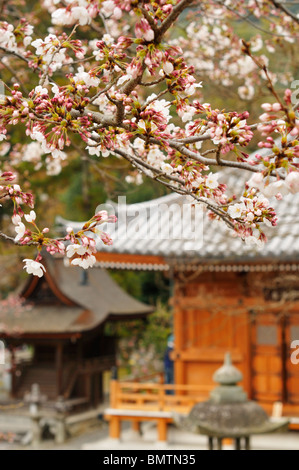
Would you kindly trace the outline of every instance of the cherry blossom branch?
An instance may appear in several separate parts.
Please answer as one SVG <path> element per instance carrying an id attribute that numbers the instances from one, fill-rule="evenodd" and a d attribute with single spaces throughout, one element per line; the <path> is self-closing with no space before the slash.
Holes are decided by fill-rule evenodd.
<path id="1" fill-rule="evenodd" d="M 172 141 L 168 141 L 168 145 L 172 148 L 177 150 L 184 155 L 194 160 L 209 166 L 224 166 L 246 170 L 253 172 L 259 172 L 259 169 L 246 163 L 226 160 L 221 160 L 221 165 L 218 164 L 217 160 L 202 157 L 200 154 L 194 152 L 180 144 Z M 213 150 L 213 152 L 216 153 L 217 149 Z"/>
<path id="2" fill-rule="evenodd" d="M 219 208 L 213 205 L 208 199 L 202 198 L 187 190 L 183 188 L 178 189 L 177 187 L 169 183 L 164 182 L 160 180 L 156 180 L 158 181 L 173 191 L 183 195 L 190 196 L 191 196 L 197 201 L 204 204 L 207 208 L 217 216 L 223 220 L 230 229 L 234 229 L 234 225 L 231 221 L 227 214 L 219 209 Z"/>
<path id="3" fill-rule="evenodd" d="M 210 138 L 210 133 L 205 133 L 207 134 L 193 136 L 185 138 L 180 139 L 178 140 L 174 138 L 173 141 L 179 144 L 190 144 L 199 142 L 207 140 L 211 139 Z"/>
<path id="4" fill-rule="evenodd" d="M 125 111 L 124 105 L 123 105 L 122 101 L 113 99 L 113 98 L 107 93 L 105 94 L 109 101 L 115 105 L 116 107 L 116 111 L 115 122 L 116 126 L 120 126 L 122 123 L 124 119 Z"/>
<path id="5" fill-rule="evenodd" d="M 142 82 L 141 80 L 139 84 L 142 86 L 148 87 L 156 85 L 162 82 L 166 78 L 162 77 L 160 78 L 159 78 L 150 82 Z"/>
<path id="6" fill-rule="evenodd" d="M 86 150 L 84 150 L 83 153 L 82 159 L 87 161 L 92 165 L 95 170 L 101 177 L 104 184 L 106 183 L 105 178 L 107 178 L 116 183 L 121 184 L 119 185 L 124 186 L 122 179 L 121 181 L 116 177 L 112 174 L 108 173 L 108 171 L 104 171 L 103 169 L 104 165 L 99 166 L 98 162 L 97 162 L 91 158 Z M 77 150 L 80 155 L 82 154 L 82 148 L 73 141 L 72 142 L 72 146 Z M 113 167 L 114 170 L 116 168 L 114 167 Z M 112 169 L 113 168 L 108 168 L 108 169 Z"/>
<path id="7" fill-rule="evenodd" d="M 48 63 L 45 70 L 40 79 L 40 83 L 39 81 L 40 86 L 43 86 L 45 82 L 48 77 L 48 72 L 49 74 L 50 67 L 54 59 L 55 55 L 59 53 L 62 48 L 61 44 L 56 50 L 55 48 Z M 76 24 L 73 28 L 67 39 L 69 40 L 72 36 L 76 30 L 78 26 L 78 24 Z"/>
<path id="8" fill-rule="evenodd" d="M 90 103 L 92 104 L 97 98 L 103 94 L 105 94 L 116 84 L 117 80 L 118 79 L 115 79 L 111 81 L 105 88 L 101 90 L 95 95 L 90 99 Z"/>
<path id="9" fill-rule="evenodd" d="M 279 2 L 275 0 L 270 0 L 271 2 L 276 8 L 281 10 L 282 11 L 294 21 L 298 24 L 299 24 L 299 18 L 288 9 L 284 6 L 282 2 Z"/>
<path id="10" fill-rule="evenodd" d="M 14 237 L 9 236 L 6 234 L 0 231 L 0 237 L 7 241 L 11 242 L 16 245 L 19 246 L 23 246 L 24 248 L 24 243 L 22 243 L 18 241 L 16 241 Z M 39 246 L 39 244 L 38 242 L 30 241 L 26 243 L 26 246 Z"/>
<path id="11" fill-rule="evenodd" d="M 157 25 L 152 17 L 148 12 L 143 6 L 139 6 L 139 8 L 146 19 L 151 27 L 155 34 L 157 34 L 159 30 L 157 26 Z"/>
<path id="12" fill-rule="evenodd" d="M 2 60 L 0 60 L 1 64 L 11 73 L 12 77 L 14 77 L 17 83 L 19 83 L 23 92 L 23 93 L 28 94 L 28 91 L 22 80 L 20 80 L 19 75 L 18 77 L 17 72 L 12 69 L 12 67 L 8 66 L 10 65 L 6 63 Z"/>
<path id="13" fill-rule="evenodd" d="M 175 5 L 172 11 L 166 19 L 162 22 L 161 26 L 157 29 L 157 33 L 155 35 L 155 39 L 156 43 L 162 42 L 161 41 L 163 36 L 176 20 L 181 13 L 189 6 L 193 3 L 194 0 L 181 0 L 180 2 Z"/>
<path id="14" fill-rule="evenodd" d="M 211 3 L 221 5 L 222 18 L 214 15 L 218 27 L 213 29 L 213 13 L 208 2 L 200 2 L 198 16 L 191 22 L 183 36 L 169 43 L 163 40 L 165 34 L 184 10 L 195 4 L 192 0 L 161 2 L 151 6 L 142 2 L 123 4 L 116 0 L 101 3 L 93 0 L 80 4 L 62 1 L 65 8 L 56 7 L 56 0 L 47 0 L 53 12 L 52 17 L 56 32 L 32 42 L 33 27 L 24 19 L 17 27 L 4 22 L 0 26 L 4 39 L 0 51 L 9 43 L 15 52 L 8 51 L 23 60 L 32 70 L 41 72 L 40 85 L 31 89 L 29 95 L 17 84 L 6 86 L 10 94 L 0 101 L 0 141 L 5 152 L 7 135 L 12 126 L 18 125 L 26 127 L 26 143 L 11 147 L 14 155 L 28 150 L 32 146 L 42 164 L 56 163 L 67 158 L 67 148 L 81 137 L 83 160 L 90 160 L 87 154 L 101 159 L 112 154 L 119 156 L 150 178 L 181 194 L 187 194 L 208 207 L 214 215 L 221 218 L 244 239 L 256 238 L 260 243 L 265 239 L 260 223 L 276 224 L 275 213 L 264 196 L 275 195 L 279 199 L 288 192 L 298 192 L 299 125 L 292 102 L 291 90 L 286 90 L 283 98 L 276 92 L 263 55 L 252 57 L 249 43 L 244 45 L 255 63 L 247 70 L 239 46 L 239 36 L 235 35 L 229 22 L 233 16 L 225 8 L 230 9 L 245 21 L 250 21 L 249 16 L 242 17 L 244 4 L 233 7 L 222 1 Z M 237 89 L 243 102 L 255 91 L 251 80 L 265 78 L 276 103 L 263 103 L 264 114 L 259 115 L 260 124 L 248 125 L 249 113 L 216 109 L 197 95 L 198 82 L 195 75 L 196 59 L 199 53 L 199 64 L 208 57 L 196 45 L 198 33 L 196 19 L 200 20 L 205 14 L 209 15 L 208 37 L 203 39 L 204 45 L 215 48 L 214 61 L 224 62 L 210 74 L 230 80 L 241 67 L 241 77 L 245 85 Z M 23 244 L 34 242 L 53 251 L 65 249 L 46 237 L 35 225 L 35 213 L 23 214 L 21 203 L 33 208 L 33 195 L 21 191 L 19 186 L 5 183 L 0 190 L 14 201 L 14 213 L 12 219 L 17 235 L 14 241 Z M 239 202 L 227 196 L 225 185 L 217 180 L 220 174 L 211 172 L 215 168 L 227 167 L 250 171 L 252 175 Z M 93 243 L 86 235 L 86 229 L 95 230 L 99 220 L 93 220 L 78 235 L 71 231 L 66 239 L 72 243 L 67 256 L 79 255 L 79 262 L 84 268 L 93 264 Z M 278 20 L 270 25 L 279 32 L 296 31 L 298 20 L 287 30 L 291 18 L 280 8 L 274 11 L 275 2 L 257 2 L 251 14 L 258 19 L 267 11 Z M 100 33 L 102 29 L 93 21 L 96 17 L 101 18 L 107 34 L 94 41 L 94 34 L 88 36 L 88 27 L 78 39 L 70 38 L 77 26 L 89 25 Z M 257 148 L 273 149 L 267 153 L 256 154 L 249 162 L 246 151 L 256 128 L 261 134 Z M 268 47 L 268 41 L 263 44 L 263 38 L 257 37 L 256 51 Z M 148 87 L 166 83 L 148 98 Z M 22 216 L 35 227 L 30 232 L 22 221 Z M 42 268 L 31 265 L 28 259 L 28 271 L 33 268 L 40 276 Z M 76 24 L 68 37 L 63 27 Z M 233 55 L 232 71 L 224 69 Z M 28 44 L 36 49 L 36 54 L 26 51 Z M 101 234 L 102 240 L 109 244 L 110 240 L 107 234 Z M 1 177 L 6 182 L 11 176 L 5 171 Z M 105 17 L 112 26 L 109 34 Z M 233 50 L 227 52 L 227 39 Z M 69 52 L 80 59 L 74 62 Z M 17 47 L 25 48 L 24 57 Z M 201 150 L 200 143 L 210 142 Z M 274 38 L 287 36 L 273 33 Z M 102 173 L 101 165 L 97 165 L 98 173 Z M 93 55 L 84 57 L 90 49 Z M 27 138 L 31 138 L 33 145 L 27 143 Z M 144 78 L 145 72 L 153 78 Z"/>
<path id="15" fill-rule="evenodd" d="M 139 85 L 142 80 L 143 75 L 146 69 L 146 66 L 143 61 L 141 69 L 141 71 L 136 78 L 133 78 L 123 85 L 123 87 L 121 90 L 121 92 L 127 95 L 130 95 L 135 88 Z"/>
<path id="16" fill-rule="evenodd" d="M 99 11 L 99 15 L 103 23 L 103 24 L 106 34 L 110 34 L 110 32 L 107 25 L 106 21 L 103 14 L 100 12 Z M 94 24 L 93 20 L 91 24 L 93 25 Z"/>
<path id="17" fill-rule="evenodd" d="M 167 93 L 168 93 L 168 89 L 164 89 L 166 90 L 163 90 L 156 95 L 152 99 L 147 101 L 141 108 L 141 111 L 145 110 L 149 105 L 163 96 Z M 169 105 L 170 107 L 170 104 Z"/>
<path id="18" fill-rule="evenodd" d="M 285 35 L 274 32 L 276 33 L 274 33 L 263 28 L 251 20 L 250 21 L 249 17 L 244 16 L 241 14 L 235 9 L 231 7 L 226 3 L 222 1 L 219 1 L 215 0 L 216 2 L 217 3 L 233 13 L 237 16 L 242 20 L 246 22 L 256 29 L 262 32 L 271 36 L 281 37 L 284 38 L 288 36 L 289 37 L 294 37 L 291 35 Z"/>
<path id="19" fill-rule="evenodd" d="M 1 50 L 6 53 L 10 55 L 13 55 L 18 58 L 24 61 L 28 64 L 31 61 L 25 57 L 21 54 L 16 51 L 0 45 L 0 50 Z"/>
<path id="20" fill-rule="evenodd" d="M 206 198 L 199 197 L 191 191 L 184 188 L 184 181 L 181 179 L 172 175 L 167 174 L 164 172 L 154 167 L 148 163 L 137 157 L 133 157 L 121 150 L 115 150 L 114 153 L 118 154 L 130 162 L 134 166 L 141 171 L 147 176 L 152 179 L 156 180 L 165 186 L 173 190 L 182 194 L 188 195 L 193 197 L 197 201 L 203 203 L 212 211 L 217 215 L 227 222 L 232 229 L 233 225 L 228 216 L 226 212 L 222 211 L 218 206 L 214 205 L 211 201 Z M 181 186 L 170 185 L 169 181 L 176 182 Z M 160 179 L 161 176 L 168 180 L 166 181 Z M 153 177 L 152 173 L 157 174 L 157 177 Z"/>

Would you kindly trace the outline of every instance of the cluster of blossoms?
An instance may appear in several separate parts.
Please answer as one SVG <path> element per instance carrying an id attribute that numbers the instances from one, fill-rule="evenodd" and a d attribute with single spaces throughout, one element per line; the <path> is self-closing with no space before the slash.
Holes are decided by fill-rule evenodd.
<path id="1" fill-rule="evenodd" d="M 115 223 L 117 219 L 114 215 L 108 215 L 107 211 L 99 211 L 83 226 L 82 231 L 78 232 L 75 234 L 72 227 L 68 227 L 67 232 L 66 240 L 69 240 L 70 242 L 66 249 L 66 254 L 68 258 L 72 258 L 76 256 L 71 262 L 71 264 L 80 266 L 85 269 L 91 267 L 95 264 L 96 260 L 94 253 L 96 253 L 96 243 L 95 238 L 86 235 L 86 232 L 97 235 L 105 245 L 111 245 L 112 241 L 109 235 L 98 228 L 99 225 L 105 223 Z"/>
<path id="2" fill-rule="evenodd" d="M 105 73 L 103 79 L 108 79 L 109 75 L 113 72 L 119 73 L 127 65 L 126 60 L 127 56 L 125 51 L 130 47 L 132 43 L 132 39 L 124 36 L 120 36 L 116 41 L 108 34 L 104 34 L 102 40 L 95 42 L 95 50 L 93 50 L 93 54 L 95 59 L 98 63 L 95 69 L 97 72 L 101 71 Z M 127 80 L 123 78 L 117 83 L 120 84 Z"/>
<path id="3" fill-rule="evenodd" d="M 51 68 L 52 72 L 56 71 L 57 69 L 61 68 L 62 64 L 66 62 L 66 49 L 62 47 L 61 43 L 58 38 L 54 35 L 50 33 L 44 40 L 40 39 L 33 41 L 31 45 L 36 49 L 35 55 L 42 58 L 42 60 L 47 67 L 51 64 Z"/>
<path id="4" fill-rule="evenodd" d="M 0 22 L 0 46 L 4 47 L 10 50 L 15 51 L 25 48 L 31 44 L 33 31 L 33 26 L 28 23 L 25 19 L 21 19 L 20 24 L 16 28 L 12 25 L 4 21 Z"/>
<path id="5" fill-rule="evenodd" d="M 293 137 L 297 137 L 299 134 L 299 119 L 297 119 L 293 106 L 292 99 L 292 92 L 290 89 L 286 89 L 284 95 L 284 102 L 266 103 L 262 104 L 262 107 L 265 112 L 259 118 L 261 122 L 258 127 L 258 129 L 263 136 L 268 136 L 274 132 L 285 133 L 289 133 Z M 271 148 L 270 143 L 261 143 L 259 146 Z"/>
<path id="6" fill-rule="evenodd" d="M 276 181 L 269 182 L 269 178 L 264 178 L 262 173 L 256 173 L 252 176 L 248 182 L 249 186 L 256 188 L 267 197 L 271 197 L 275 196 L 277 199 L 281 199 L 284 196 L 290 193 L 293 194 L 299 192 L 299 174 L 296 170 L 288 173 L 285 179 L 280 179 Z"/>
<path id="7" fill-rule="evenodd" d="M 65 254 L 69 258 L 75 257 L 71 262 L 72 265 L 78 265 L 85 269 L 92 267 L 96 261 L 94 254 L 96 251 L 96 240 L 91 236 L 87 235 L 87 233 L 93 234 L 99 237 L 104 244 L 109 245 L 113 243 L 110 237 L 107 233 L 100 230 L 98 226 L 105 223 L 115 223 L 117 219 L 115 216 L 108 216 L 107 211 L 100 211 L 87 222 L 79 232 L 75 233 L 71 227 L 68 228 L 66 237 L 62 240 L 69 242 L 65 250 L 65 244 L 61 241 L 53 239 L 43 240 L 42 245 L 45 245 L 48 252 L 52 255 L 56 253 Z M 38 262 L 42 259 L 40 253 L 35 260 L 24 260 L 27 272 L 41 277 L 45 269 L 42 263 Z M 34 225 L 35 215 L 34 211 L 31 211 L 30 215 L 26 217 L 27 222 L 33 223 Z M 44 229 L 42 234 L 48 232 L 48 229 Z"/>
<path id="8" fill-rule="evenodd" d="M 267 238 L 260 228 L 260 224 L 263 223 L 271 227 L 277 225 L 277 219 L 276 214 L 269 201 L 263 194 L 259 194 L 255 188 L 249 188 L 241 198 L 241 202 L 239 203 L 229 205 L 227 210 L 234 223 L 235 228 L 237 235 L 243 238 L 247 244 L 256 244 L 261 247 Z"/>
<path id="9" fill-rule="evenodd" d="M 215 173 L 204 174 L 199 176 L 192 181 L 193 193 L 194 194 L 200 197 L 207 197 L 216 202 L 222 203 L 225 199 L 224 194 L 226 190 L 226 185 L 218 181 L 219 174 Z"/>
<path id="10" fill-rule="evenodd" d="M 30 44 L 36 49 L 35 53 L 35 57 L 31 63 L 34 68 L 38 66 L 51 75 L 57 70 L 58 70 L 64 65 L 71 64 L 73 61 L 69 54 L 72 51 L 77 59 L 83 59 L 85 54 L 82 44 L 80 40 L 72 40 L 64 33 L 58 37 L 54 34 L 50 34 L 44 39 L 37 39 Z"/>
<path id="11" fill-rule="evenodd" d="M 178 39 L 183 48 L 190 44 L 188 52 L 188 61 L 193 64 L 203 77 L 205 75 L 222 87 L 232 87 L 234 77 L 245 82 L 237 90 L 240 97 L 245 100 L 251 99 L 255 91 L 264 85 L 265 73 L 254 64 L 248 57 L 244 57 L 240 48 L 240 37 L 232 27 L 233 21 L 242 18 L 253 17 L 257 23 L 262 18 L 267 18 L 270 25 L 270 34 L 261 34 L 262 29 L 259 29 L 258 34 L 254 35 L 254 28 L 250 40 L 250 48 L 253 53 L 264 52 L 259 56 L 259 60 L 268 66 L 268 58 L 264 55 L 265 51 L 271 56 L 281 47 L 285 53 L 285 43 L 293 44 L 298 34 L 298 22 L 294 21 L 283 11 L 275 7 L 272 1 L 263 0 L 258 2 L 253 1 L 231 2 L 220 3 L 212 1 L 203 3 L 200 10 L 201 17 L 200 21 L 195 21 L 193 16 L 187 30 L 187 38 L 182 37 Z M 272 60 L 271 66 L 275 71 L 272 75 L 273 80 L 285 85 L 293 81 L 296 71 L 296 67 L 281 68 Z M 276 7 L 280 6 L 276 3 Z"/>
<path id="12" fill-rule="evenodd" d="M 90 24 L 92 19 L 97 15 L 98 11 L 98 2 L 94 0 L 67 0 L 63 3 L 66 5 L 64 8 L 57 8 L 56 6 L 58 2 L 54 0 L 44 0 L 44 5 L 52 11 L 52 23 L 55 25 L 72 25 L 78 23 L 81 25 L 85 25 Z"/>
<path id="13" fill-rule="evenodd" d="M 24 204 L 32 208 L 34 207 L 33 196 L 32 194 L 27 192 L 23 192 L 18 184 L 11 184 L 11 182 L 15 180 L 15 175 L 11 172 L 3 172 L 0 176 L 0 199 L 10 198 L 14 205 L 14 213 L 18 212 L 22 214 L 21 204 Z"/>
<path id="14" fill-rule="evenodd" d="M 65 145 L 70 146 L 69 132 L 77 133 L 86 141 L 90 135 L 88 128 L 90 124 L 89 116 L 79 116 L 72 119 L 70 111 L 75 110 L 86 104 L 88 100 L 82 92 L 82 86 L 77 94 L 75 88 L 71 95 L 69 90 L 64 88 L 53 87 L 52 91 L 55 95 L 50 99 L 48 89 L 39 85 L 30 92 L 27 100 L 25 100 L 17 84 L 12 91 L 12 97 L 6 96 L 0 104 L 0 130 L 4 139 L 7 131 L 6 127 L 11 124 L 15 125 L 23 122 L 26 126 L 26 133 L 31 139 L 40 142 L 44 153 L 51 153 L 53 158 L 65 159 L 65 155 L 61 152 Z M 42 118 L 36 119 L 37 114 Z"/>
<path id="15" fill-rule="evenodd" d="M 31 211 L 30 214 L 24 215 L 25 219 L 35 227 L 37 231 L 33 232 L 27 229 L 21 221 L 19 215 L 13 216 L 13 222 L 16 226 L 15 229 L 17 233 L 15 240 L 24 243 L 38 241 L 40 246 L 46 246 L 46 250 L 53 255 L 58 253 L 65 254 L 69 258 L 75 257 L 71 262 L 72 265 L 77 265 L 86 269 L 92 267 L 96 261 L 94 254 L 96 251 L 96 239 L 86 234 L 94 234 L 98 236 L 104 244 L 109 245 L 113 242 L 108 234 L 100 230 L 98 226 L 104 223 L 113 223 L 117 220 L 115 216 L 108 216 L 107 211 L 100 211 L 87 222 L 79 232 L 75 233 L 71 227 L 68 228 L 67 233 L 63 240 L 45 238 L 43 234 L 48 233 L 49 229 L 45 228 L 40 232 L 35 223 L 36 215 L 34 211 Z M 29 274 L 33 274 L 41 278 L 45 271 L 45 266 L 41 263 L 42 259 L 40 252 L 35 260 L 25 259 L 25 266 L 24 267 Z M 64 241 L 70 243 L 65 247 Z"/>
<path id="16" fill-rule="evenodd" d="M 207 114 L 209 121 L 208 119 L 207 125 L 210 131 L 211 138 L 214 144 L 221 146 L 221 153 L 227 153 L 231 150 L 234 150 L 236 144 L 243 146 L 247 146 L 253 136 L 253 133 L 248 125 L 246 120 L 250 114 L 246 111 L 240 114 L 234 112 L 226 113 L 222 113 L 217 110 L 212 111 Z"/>
<path id="17" fill-rule="evenodd" d="M 32 209 L 27 215 L 23 212 L 22 204 L 34 208 L 33 197 L 30 193 L 23 193 L 19 185 L 10 183 L 16 178 L 12 172 L 5 172 L 0 175 L 0 199 L 10 198 L 14 204 L 12 220 L 16 234 L 13 242 L 23 245 L 34 245 L 38 247 L 39 252 L 35 260 L 29 259 L 24 259 L 26 272 L 42 278 L 45 271 L 45 266 L 41 263 L 42 259 L 40 252 L 43 247 L 51 254 L 66 254 L 70 258 L 76 255 L 79 257 L 72 260 L 72 264 L 81 266 L 85 268 L 91 267 L 97 259 L 91 254 L 96 251 L 95 247 L 96 243 L 95 239 L 86 235 L 87 232 L 98 236 L 104 244 L 110 245 L 112 241 L 108 234 L 99 229 L 99 225 L 106 223 L 116 223 L 116 216 L 108 216 L 107 211 L 100 211 L 87 222 L 83 226 L 82 230 L 76 233 L 70 228 L 66 237 L 62 239 L 49 238 L 47 235 L 49 231 L 49 227 L 40 230 L 36 223 L 36 213 Z M 65 250 L 65 241 L 71 242 Z M 30 224 L 30 229 L 26 224 Z"/>

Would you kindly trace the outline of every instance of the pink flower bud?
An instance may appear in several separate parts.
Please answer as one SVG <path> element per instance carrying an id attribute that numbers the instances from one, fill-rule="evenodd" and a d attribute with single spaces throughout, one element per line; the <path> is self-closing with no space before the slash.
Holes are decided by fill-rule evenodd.
<path id="1" fill-rule="evenodd" d="M 264 103 L 260 106 L 267 112 L 270 112 L 272 109 L 272 105 L 269 103 Z"/>
<path id="2" fill-rule="evenodd" d="M 281 110 L 281 106 L 280 103 L 274 103 L 272 106 L 273 111 L 279 111 Z"/>

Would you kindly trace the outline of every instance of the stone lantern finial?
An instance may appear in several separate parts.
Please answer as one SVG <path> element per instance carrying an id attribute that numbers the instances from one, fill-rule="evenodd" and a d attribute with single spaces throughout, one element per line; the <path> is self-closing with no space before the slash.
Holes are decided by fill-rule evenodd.
<path id="1" fill-rule="evenodd" d="M 223 366 L 222 366 L 217 370 L 216 371 L 213 376 L 213 380 L 221 385 L 235 385 L 239 382 L 242 381 L 243 377 L 242 373 L 234 366 L 232 364 L 231 354 L 228 351 L 225 355 L 224 362 Z"/>
<path id="2" fill-rule="evenodd" d="M 213 376 L 213 380 L 219 384 L 210 394 L 210 398 L 212 402 L 218 403 L 222 403 L 245 402 L 247 399 L 247 394 L 244 392 L 242 387 L 237 385 L 243 378 L 242 374 L 236 367 L 232 365 L 231 354 L 227 352 L 224 359 L 224 364 L 215 372 Z"/>

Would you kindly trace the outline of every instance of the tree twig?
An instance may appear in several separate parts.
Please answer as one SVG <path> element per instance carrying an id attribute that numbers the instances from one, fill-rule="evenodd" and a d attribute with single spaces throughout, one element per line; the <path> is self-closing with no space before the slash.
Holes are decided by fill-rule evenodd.
<path id="1" fill-rule="evenodd" d="M 282 11 L 288 16 L 294 20 L 298 25 L 299 23 L 299 18 L 284 6 L 282 3 L 275 0 L 270 0 L 273 5 L 278 9 Z"/>

